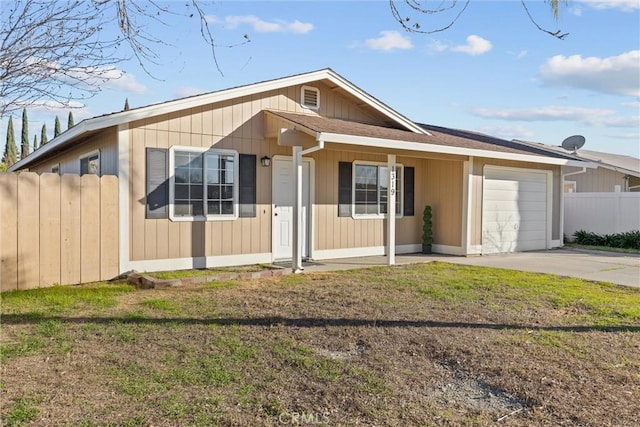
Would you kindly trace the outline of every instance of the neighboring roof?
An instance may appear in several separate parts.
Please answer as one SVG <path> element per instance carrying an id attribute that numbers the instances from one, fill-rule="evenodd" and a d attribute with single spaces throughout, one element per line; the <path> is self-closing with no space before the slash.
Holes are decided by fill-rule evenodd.
<path id="1" fill-rule="evenodd" d="M 470 132 L 425 125 L 421 125 L 428 130 L 430 134 L 419 134 L 402 130 L 314 115 L 291 113 L 279 111 L 267 110 L 267 113 L 285 120 L 306 133 L 315 134 L 316 138 L 331 142 L 351 143 L 361 145 L 378 146 L 382 145 L 401 149 L 472 156 L 489 157 L 519 160 L 550 164 L 560 164 L 588 166 L 583 162 L 558 153 L 554 153 L 525 145 Z"/>
<path id="2" fill-rule="evenodd" d="M 516 140 L 514 142 L 548 151 L 548 152 L 561 153 L 572 158 L 593 162 L 599 166 L 608 169 L 640 178 L 640 159 L 634 157 L 590 150 L 580 149 L 575 153 L 571 153 L 559 146 L 555 146 L 536 142 Z"/>
<path id="3" fill-rule="evenodd" d="M 318 81 L 328 81 L 337 86 L 388 118 L 399 126 L 411 131 L 421 133 L 428 132 L 409 119 L 359 88 L 330 69 L 331 68 L 256 83 L 160 103 L 125 111 L 108 114 L 84 120 L 72 128 L 66 131 L 9 168 L 10 172 L 30 166 L 37 160 L 62 150 L 93 132 L 115 126 L 164 114 L 205 105 L 291 86 Z"/>

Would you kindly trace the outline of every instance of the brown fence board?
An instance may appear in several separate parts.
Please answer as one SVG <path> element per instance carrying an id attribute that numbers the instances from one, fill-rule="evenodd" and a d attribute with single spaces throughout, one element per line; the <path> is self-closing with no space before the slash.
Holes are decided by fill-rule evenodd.
<path id="1" fill-rule="evenodd" d="M 17 175 L 10 173 L 0 173 L 0 291 L 18 290 L 17 247 Z"/>
<path id="2" fill-rule="evenodd" d="M 60 216 L 61 212 L 60 177 L 56 174 L 46 173 L 40 176 L 40 181 L 39 185 L 40 193 L 40 210 L 39 219 L 40 275 L 39 286 L 44 287 L 61 283 L 61 225 Z"/>
<path id="3" fill-rule="evenodd" d="M 76 175 L 66 174 L 61 177 L 61 284 L 76 284 L 81 282 L 80 267 L 81 250 L 80 241 L 80 176 Z"/>
<path id="4" fill-rule="evenodd" d="M 57 284 L 73 284 L 111 279 L 119 275 L 119 185 L 117 177 L 88 175 L 82 177 L 71 174 L 60 175 L 48 173 L 40 175 L 30 172 L 15 173 L 0 173 L 0 291 L 17 290 L 51 286 Z"/>
<path id="5" fill-rule="evenodd" d="M 116 277 L 119 273 L 119 206 L 118 199 L 119 183 L 117 177 L 113 176 L 103 176 L 101 179 L 100 206 L 100 251 L 101 255 L 100 276 L 100 280 L 108 280 Z"/>
<path id="6" fill-rule="evenodd" d="M 38 288 L 40 279 L 39 274 L 40 261 L 39 250 L 39 176 L 35 173 L 22 173 L 18 175 L 18 207 L 17 211 L 18 217 L 18 287 L 22 289 Z"/>
<path id="7" fill-rule="evenodd" d="M 80 279 L 82 283 L 92 282 L 100 280 L 100 260 L 101 256 L 100 249 L 100 183 L 99 178 L 95 175 L 85 175 L 81 177 L 80 224 L 80 236 L 81 260 Z"/>

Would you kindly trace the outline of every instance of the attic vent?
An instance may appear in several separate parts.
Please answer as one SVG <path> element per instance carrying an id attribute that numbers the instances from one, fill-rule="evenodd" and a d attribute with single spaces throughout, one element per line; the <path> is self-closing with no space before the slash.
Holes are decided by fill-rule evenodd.
<path id="1" fill-rule="evenodd" d="M 307 86 L 303 86 L 301 93 L 301 105 L 306 108 L 313 109 L 318 109 L 320 100 L 320 93 L 319 89 L 313 87 Z"/>

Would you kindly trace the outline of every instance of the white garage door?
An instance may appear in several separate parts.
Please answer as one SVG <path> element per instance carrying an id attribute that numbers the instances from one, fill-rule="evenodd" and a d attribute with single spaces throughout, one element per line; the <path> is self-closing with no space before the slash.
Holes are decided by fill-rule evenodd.
<path id="1" fill-rule="evenodd" d="M 547 180 L 551 179 L 548 172 L 525 169 L 490 167 L 484 167 L 482 226 L 482 253 L 496 253 L 547 249 L 550 244 L 550 213 L 548 209 L 550 202 Z"/>

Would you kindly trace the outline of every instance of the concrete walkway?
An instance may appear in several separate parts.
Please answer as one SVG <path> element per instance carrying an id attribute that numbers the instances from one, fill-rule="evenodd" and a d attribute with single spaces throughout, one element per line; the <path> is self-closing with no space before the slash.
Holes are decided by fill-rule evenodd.
<path id="1" fill-rule="evenodd" d="M 493 255 L 462 257 L 435 254 L 431 255 L 413 254 L 396 256 L 396 265 L 424 262 L 437 261 L 468 265 L 502 268 L 532 272 L 546 273 L 579 278 L 594 281 L 604 281 L 629 286 L 640 287 L 640 255 L 572 249 L 556 249 L 552 250 Z M 304 266 L 306 272 L 343 270 L 375 266 L 386 265 L 387 261 L 386 256 L 373 256 L 369 257 L 348 258 L 308 262 Z"/>

